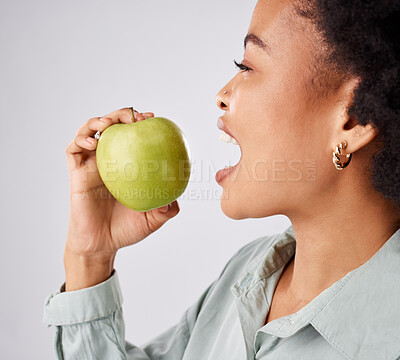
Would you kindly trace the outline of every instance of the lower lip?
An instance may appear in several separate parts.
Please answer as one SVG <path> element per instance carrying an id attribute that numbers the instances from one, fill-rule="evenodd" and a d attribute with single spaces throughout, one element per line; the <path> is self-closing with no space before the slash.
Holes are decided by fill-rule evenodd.
<path id="1" fill-rule="evenodd" d="M 215 176 L 215 179 L 218 184 L 221 184 L 225 179 L 229 177 L 230 174 L 237 168 L 238 164 L 235 164 L 237 165 L 231 167 L 222 169 L 217 172 Z"/>

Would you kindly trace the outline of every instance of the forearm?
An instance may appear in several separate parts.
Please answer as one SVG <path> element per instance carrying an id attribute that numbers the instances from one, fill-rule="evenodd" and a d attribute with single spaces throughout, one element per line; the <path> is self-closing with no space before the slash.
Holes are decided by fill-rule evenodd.
<path id="1" fill-rule="evenodd" d="M 101 257 L 90 257 L 78 255 L 72 251 L 66 246 L 64 254 L 64 263 L 66 282 L 65 287 L 65 291 L 72 291 L 90 287 L 103 282 L 109 278 L 114 267 L 115 254 L 111 256 Z"/>

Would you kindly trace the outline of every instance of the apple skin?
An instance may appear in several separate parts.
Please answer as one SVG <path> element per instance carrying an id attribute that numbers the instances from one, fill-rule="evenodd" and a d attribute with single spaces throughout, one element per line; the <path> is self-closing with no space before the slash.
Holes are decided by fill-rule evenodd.
<path id="1" fill-rule="evenodd" d="M 120 123 L 112 125 L 105 129 L 99 138 L 96 153 L 96 162 L 101 179 L 111 194 L 123 205 L 133 210 L 143 212 L 166 205 L 177 199 L 186 189 L 190 177 L 191 167 L 190 153 L 187 140 L 179 127 L 171 120 L 161 117 L 154 117 L 142 121 L 125 124 Z"/>

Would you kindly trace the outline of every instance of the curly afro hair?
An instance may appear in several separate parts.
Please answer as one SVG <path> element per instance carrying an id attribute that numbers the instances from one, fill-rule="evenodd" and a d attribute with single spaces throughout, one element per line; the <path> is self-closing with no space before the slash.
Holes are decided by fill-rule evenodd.
<path id="1" fill-rule="evenodd" d="M 381 146 L 371 159 L 371 182 L 374 188 L 387 199 L 393 202 L 400 211 L 400 58 L 400 0 L 298 0 L 295 4 L 295 12 L 302 17 L 311 20 L 317 28 L 327 46 L 331 50 L 325 60 L 343 75 L 343 80 L 350 75 L 356 76 L 361 80 L 355 90 L 353 102 L 348 110 L 349 116 L 355 118 L 360 125 L 370 124 L 379 131 L 377 137 Z"/>

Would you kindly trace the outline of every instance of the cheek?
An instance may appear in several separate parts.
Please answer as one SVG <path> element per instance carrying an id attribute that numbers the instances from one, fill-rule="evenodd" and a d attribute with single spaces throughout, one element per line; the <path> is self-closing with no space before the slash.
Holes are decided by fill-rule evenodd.
<path id="1" fill-rule="evenodd" d="M 240 134 L 240 139 L 243 153 L 249 159 L 255 160 L 266 157 L 270 160 L 275 159 L 277 160 L 288 159 L 295 157 L 304 144 L 309 142 L 311 134 L 307 117 L 306 115 L 296 111 L 295 104 L 283 100 L 274 93 L 266 90 L 262 98 L 258 96 L 258 101 L 254 101 L 254 98 L 246 98 L 241 109 L 241 113 L 237 120 L 237 133 Z"/>
<path id="2" fill-rule="evenodd" d="M 268 174 L 270 178 L 278 178 L 280 177 L 301 180 L 308 173 L 308 168 L 315 166 L 328 158 L 325 150 L 326 146 L 326 137 L 317 124 L 317 119 L 305 116 L 301 116 L 290 118 L 282 116 L 278 113 L 262 119 L 262 125 L 259 125 L 247 133 L 248 139 L 242 146 L 243 160 L 249 168 L 257 169 L 257 173 L 264 177 Z"/>
<path id="3" fill-rule="evenodd" d="M 230 185 L 231 205 L 236 198 L 238 204 L 242 204 L 246 199 L 258 199 L 257 203 L 261 205 L 263 209 L 267 209 L 271 202 L 284 208 L 286 199 L 295 199 L 300 195 L 306 198 L 319 189 L 324 188 L 324 184 L 329 182 L 333 165 L 331 161 L 331 155 L 326 146 L 327 132 L 319 118 L 311 112 L 302 112 L 280 111 L 274 108 L 272 102 L 270 107 L 266 106 L 258 118 L 251 116 L 242 117 L 245 125 L 242 130 L 243 138 L 241 143 L 242 155 L 241 166 L 234 181 Z"/>
<path id="4" fill-rule="evenodd" d="M 295 81 L 288 76 L 270 74 L 268 79 L 241 82 L 236 88 L 235 119 L 235 129 L 240 139 L 242 154 L 241 165 L 236 174 L 225 186 L 225 200 L 221 201 L 224 212 L 234 218 L 261 217 L 282 212 L 298 203 L 318 197 L 329 189 L 334 169 L 331 151 L 328 145 L 330 141 L 330 121 L 327 116 L 321 115 L 323 109 L 310 106 L 299 81 Z"/>
<path id="5" fill-rule="evenodd" d="M 232 113 L 236 114 L 238 133 L 242 134 L 247 141 L 257 141 L 257 138 L 265 139 L 285 136 L 285 134 L 298 133 L 302 130 L 301 126 L 298 127 L 296 123 L 302 115 L 304 106 L 302 102 L 302 94 L 296 87 L 278 73 L 272 73 L 249 75 L 248 79 L 244 78 L 240 80 L 235 89 L 235 95 L 236 101 L 232 102 Z"/>
<path id="6" fill-rule="evenodd" d="M 319 109 L 309 104 L 307 96 L 301 84 L 306 80 L 294 73 L 287 74 L 279 71 L 271 72 L 269 74 L 242 81 L 238 87 L 238 99 L 236 108 L 237 118 L 237 133 L 241 135 L 242 150 L 246 150 L 247 155 L 254 160 L 267 155 L 270 159 L 287 160 L 308 157 L 317 149 L 321 149 L 321 142 L 326 141 L 326 135 L 323 128 L 324 119 L 319 115 Z"/>

